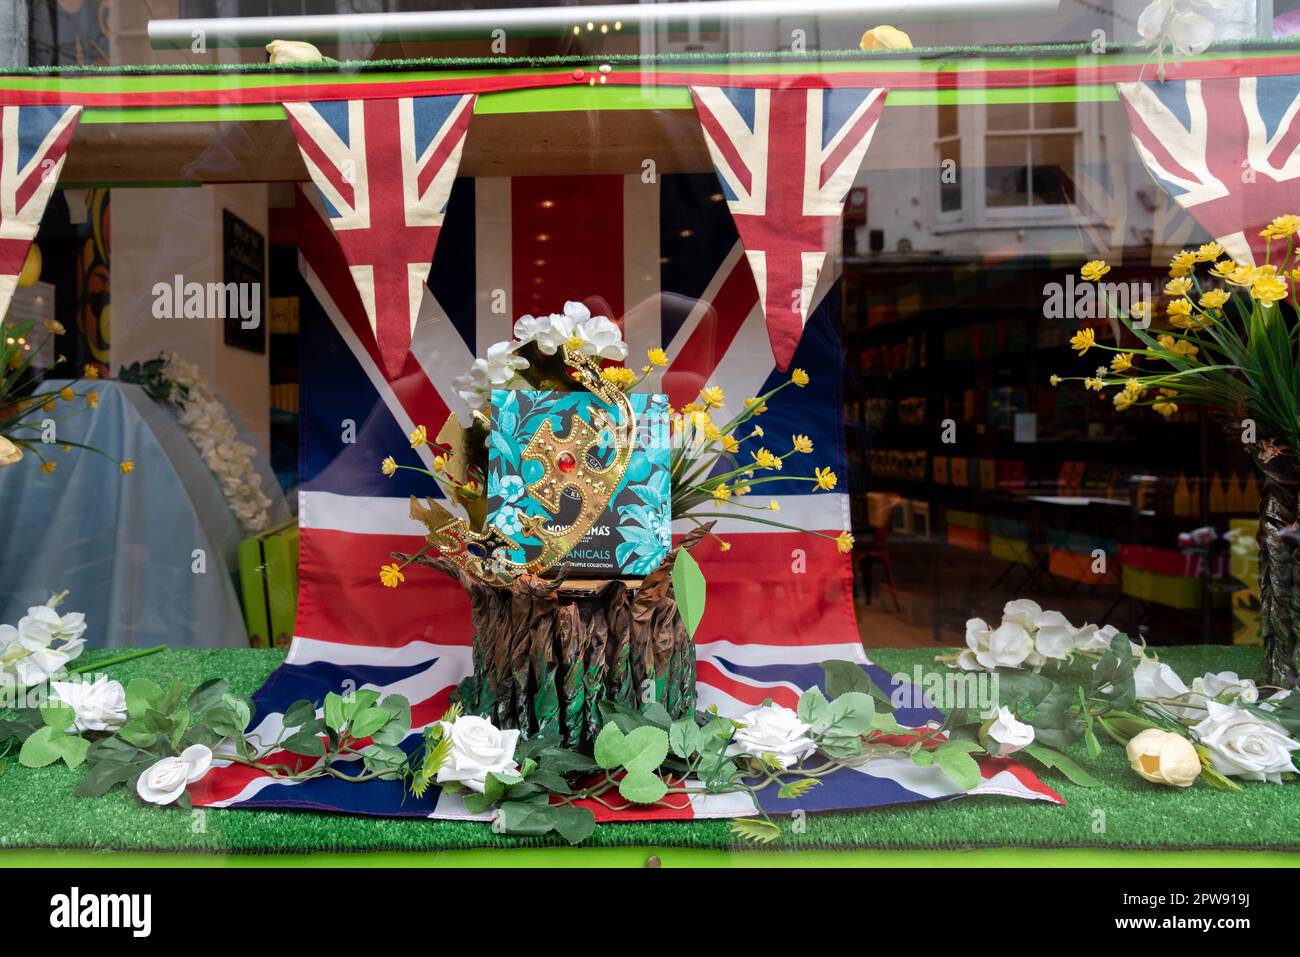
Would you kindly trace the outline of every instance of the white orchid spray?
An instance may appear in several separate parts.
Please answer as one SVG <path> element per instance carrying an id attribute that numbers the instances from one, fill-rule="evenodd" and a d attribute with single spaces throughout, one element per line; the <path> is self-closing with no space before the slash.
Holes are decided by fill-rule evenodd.
<path id="1" fill-rule="evenodd" d="M 24 689 L 39 684 L 60 673 L 84 651 L 85 614 L 75 612 L 62 615 L 56 610 L 67 595 L 66 591 L 51 597 L 44 605 L 30 607 L 16 625 L 0 624 L 0 683 Z"/>
<path id="2" fill-rule="evenodd" d="M 1163 81 L 1165 73 L 1165 55 L 1170 53 L 1176 66 L 1181 62 L 1182 57 L 1201 53 L 1213 42 L 1216 28 L 1214 20 L 1208 13 L 1228 8 L 1229 0 L 1154 0 L 1140 13 L 1137 25 L 1141 45 L 1152 47 L 1158 63 L 1158 75 Z"/>

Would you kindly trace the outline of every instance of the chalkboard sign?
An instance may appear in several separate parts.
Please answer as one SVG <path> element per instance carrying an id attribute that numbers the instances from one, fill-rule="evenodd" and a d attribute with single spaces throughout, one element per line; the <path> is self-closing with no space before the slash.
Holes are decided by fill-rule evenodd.
<path id="1" fill-rule="evenodd" d="M 223 208 L 223 278 L 225 289 L 224 341 L 226 345 L 258 353 L 266 353 L 265 278 L 265 239 L 262 233 L 229 211 Z"/>

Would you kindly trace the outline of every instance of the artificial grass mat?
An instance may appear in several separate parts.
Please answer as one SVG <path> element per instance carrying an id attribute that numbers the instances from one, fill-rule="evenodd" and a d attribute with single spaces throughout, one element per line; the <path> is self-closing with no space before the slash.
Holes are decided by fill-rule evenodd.
<path id="1" fill-rule="evenodd" d="M 792 833 L 787 825 L 775 849 L 940 849 L 1018 847 L 1058 848 L 1239 849 L 1300 851 L 1300 784 L 1244 784 L 1241 793 L 1224 793 L 1199 784 L 1188 789 L 1161 788 L 1138 779 L 1128 767 L 1121 748 L 1106 743 L 1100 760 L 1088 764 L 1104 786 L 1081 788 L 1048 771 L 1042 777 L 1066 799 L 1067 806 L 997 797 L 972 797 L 855 812 L 807 815 L 804 833 Z M 485 823 L 356 817 L 323 813 L 208 809 L 199 814 L 147 805 L 123 788 L 100 798 L 76 798 L 72 792 L 82 772 L 58 767 L 24 769 L 11 756 L 0 775 L 0 848 L 72 848 L 250 853 L 298 853 L 318 851 L 424 851 L 564 845 L 559 839 L 497 835 Z M 235 649 L 175 649 L 105 669 L 118 681 L 144 675 L 164 684 L 175 678 L 190 687 L 210 677 L 225 676 L 236 691 L 251 693 L 283 659 L 283 651 Z M 674 822 L 639 822 L 598 826 L 587 845 L 741 849 L 724 820 Z M 1206 671 L 1234 670 L 1250 677 L 1258 672 L 1261 654 L 1257 647 L 1189 646 L 1158 651 L 1187 680 Z M 874 649 L 870 656 L 891 672 L 911 673 L 915 664 L 936 671 L 933 649 Z M 114 652 L 87 652 L 81 663 L 89 664 Z"/>

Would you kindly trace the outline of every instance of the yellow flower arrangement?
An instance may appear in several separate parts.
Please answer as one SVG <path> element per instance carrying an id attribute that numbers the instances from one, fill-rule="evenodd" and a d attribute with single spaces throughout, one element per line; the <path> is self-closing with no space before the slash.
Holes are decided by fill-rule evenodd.
<path id="1" fill-rule="evenodd" d="M 809 454 L 813 452 L 813 444 L 811 439 L 806 435 L 794 435 L 792 438 L 792 444 L 795 451 L 804 454 Z"/>
<path id="2" fill-rule="evenodd" d="M 418 448 L 426 444 L 428 435 L 426 426 L 421 424 L 416 426 L 409 436 L 410 446 L 413 449 Z"/>
<path id="3" fill-rule="evenodd" d="M 1081 268 L 1080 273 L 1083 279 L 1090 282 L 1100 280 L 1104 275 L 1110 271 L 1110 268 L 1105 262 L 1098 260 L 1086 262 Z"/>

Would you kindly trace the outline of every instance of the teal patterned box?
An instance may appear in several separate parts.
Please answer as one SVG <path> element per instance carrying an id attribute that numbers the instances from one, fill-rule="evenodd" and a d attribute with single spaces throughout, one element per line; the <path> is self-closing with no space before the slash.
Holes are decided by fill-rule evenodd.
<path id="1" fill-rule="evenodd" d="M 641 577 L 656 569 L 671 547 L 670 439 L 667 396 L 660 394 L 632 393 L 628 397 L 637 419 L 636 442 L 625 476 L 602 516 L 562 561 L 575 577 Z M 522 546 L 507 557 L 521 563 L 540 551 L 541 542 L 525 532 L 521 521 L 532 515 L 546 517 L 548 531 L 566 527 L 581 509 L 578 497 L 571 488 L 562 492 L 559 515 L 554 515 L 527 492 L 527 485 L 542 477 L 545 468 L 540 460 L 524 458 L 523 453 L 533 435 L 549 419 L 554 435 L 568 437 L 574 415 L 591 424 L 593 410 L 599 406 L 615 424 L 619 419 L 618 411 L 588 392 L 521 390 L 492 391 L 492 424 L 489 432 L 487 521 Z M 612 443 L 602 441 L 587 453 L 592 469 L 605 469 L 615 457 Z"/>

